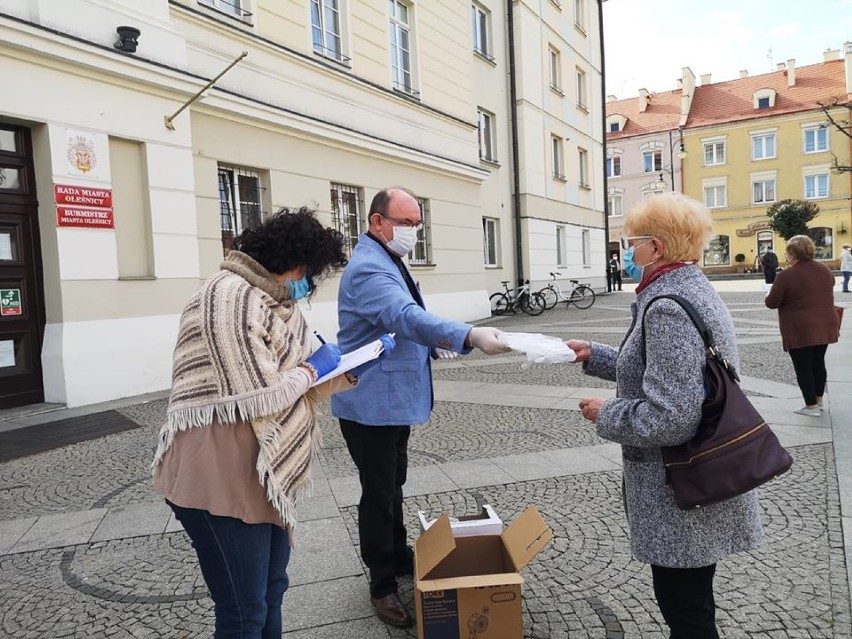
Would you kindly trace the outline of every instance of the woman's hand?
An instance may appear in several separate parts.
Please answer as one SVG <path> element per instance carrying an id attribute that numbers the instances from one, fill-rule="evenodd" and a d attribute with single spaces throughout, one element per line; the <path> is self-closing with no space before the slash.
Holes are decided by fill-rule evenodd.
<path id="1" fill-rule="evenodd" d="M 597 422 L 599 411 L 606 400 L 599 398 L 584 398 L 579 403 L 580 410 L 584 418 L 594 423 Z"/>
<path id="2" fill-rule="evenodd" d="M 565 344 L 575 352 L 576 356 L 575 363 L 584 362 L 588 361 L 591 355 L 591 346 L 590 342 L 583 340 L 576 340 L 572 339 L 565 342 Z"/>

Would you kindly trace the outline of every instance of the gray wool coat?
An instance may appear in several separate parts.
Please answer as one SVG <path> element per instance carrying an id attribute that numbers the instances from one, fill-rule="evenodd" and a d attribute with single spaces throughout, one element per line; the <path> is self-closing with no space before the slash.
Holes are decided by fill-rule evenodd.
<path id="1" fill-rule="evenodd" d="M 759 545 L 763 535 L 756 491 L 701 509 L 685 511 L 677 507 L 670 489 L 666 487 L 660 447 L 680 444 L 690 439 L 697 430 L 705 393 L 703 384 L 704 348 L 700 335 L 685 312 L 673 300 L 659 300 L 651 305 L 645 317 L 647 344 L 643 344 L 640 320 L 645 308 L 654 297 L 664 294 L 677 294 L 691 302 L 712 331 L 719 350 L 734 366 L 739 366 L 733 322 L 725 305 L 697 266 L 689 265 L 664 274 L 639 293 L 631 306 L 633 322 L 619 350 L 601 343 L 592 343 L 590 359 L 583 365 L 587 374 L 617 382 L 617 397 L 604 402 L 598 416 L 597 431 L 601 437 L 622 445 L 625 500 L 633 555 L 640 561 L 666 567 L 689 568 L 709 565 L 732 553 L 753 549 Z"/>

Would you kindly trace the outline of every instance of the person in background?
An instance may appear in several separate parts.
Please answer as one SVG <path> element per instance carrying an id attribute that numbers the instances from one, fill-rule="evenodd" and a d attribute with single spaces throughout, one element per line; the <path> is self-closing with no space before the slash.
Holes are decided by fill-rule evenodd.
<path id="1" fill-rule="evenodd" d="M 608 268 L 613 287 L 609 290 L 614 290 L 617 285 L 617 291 L 622 291 L 621 265 L 617 253 L 613 253 L 608 263 Z"/>
<path id="2" fill-rule="evenodd" d="M 387 332 L 395 333 L 396 349 L 382 364 L 367 371 L 356 389 L 332 397 L 332 414 L 339 419 L 341 431 L 358 471 L 362 492 L 357 515 L 361 555 L 369 571 L 371 602 L 379 619 L 392 626 L 408 627 L 414 622 L 398 595 L 397 576 L 413 573 L 413 556 L 403 519 L 402 505 L 408 465 L 408 441 L 412 425 L 428 421 L 434 402 L 430 358 L 451 357 L 450 353 L 468 353 L 474 346 L 489 355 L 510 350 L 500 340 L 501 331 L 445 319 L 426 311 L 421 291 L 402 259 L 413 250 L 422 221 L 418 199 L 405 189 L 391 188 L 378 192 L 369 206 L 369 231 L 360 237 L 343 274 L 338 295 L 339 330 L 338 337 L 340 348 L 347 353 Z"/>
<path id="3" fill-rule="evenodd" d="M 843 293 L 850 293 L 849 286 L 850 277 L 852 277 L 852 247 L 848 244 L 844 244 L 842 248 L 840 267 L 843 278 L 842 291 Z"/>
<path id="4" fill-rule="evenodd" d="M 769 309 L 778 309 L 779 324 L 783 349 L 788 352 L 794 367 L 797 380 L 805 405 L 794 412 L 815 417 L 820 415 L 827 378 L 825 355 L 828 344 L 837 342 L 839 333 L 838 317 L 834 307 L 833 289 L 835 280 L 831 270 L 820 262 L 814 260 L 815 246 L 812 239 L 804 235 L 796 235 L 787 240 L 786 257 L 791 266 L 779 273 L 764 303 Z"/>
<path id="5" fill-rule="evenodd" d="M 761 259 L 761 263 L 764 274 L 764 279 L 766 284 L 771 284 L 774 282 L 779 264 L 777 256 L 773 251 L 771 247 L 768 247 Z"/>
<path id="6" fill-rule="evenodd" d="M 173 364 L 173 382 L 166 423 L 161 430 L 153 464 L 155 487 L 164 497 L 191 540 L 215 608 L 215 638 L 280 638 L 282 633 L 281 604 L 288 585 L 287 569 L 296 502 L 307 490 L 321 441 L 316 421 L 316 402 L 331 394 L 354 387 L 365 367 L 311 388 L 317 379 L 336 368 L 341 353 L 335 344 L 325 344 L 312 354 L 308 327 L 300 311 L 298 300 L 311 296 L 319 280 L 346 262 L 341 233 L 321 225 L 312 212 L 304 208 L 294 211 L 284 210 L 237 237 L 219 272 L 210 277 L 190 299 L 181 316 Z M 393 340 L 384 340 L 386 353 L 393 349 Z"/>
<path id="7" fill-rule="evenodd" d="M 730 313 L 697 264 L 713 229 L 710 214 L 705 206 L 679 193 L 648 197 L 625 217 L 622 227 L 623 262 L 627 274 L 638 283 L 632 308 L 633 324 L 620 349 L 605 344 L 576 339 L 567 342 L 588 375 L 618 382 L 615 399 L 583 398 L 579 404 L 583 417 L 596 424 L 598 436 L 622 445 L 624 498 L 633 555 L 640 561 L 650 564 L 655 597 L 672 639 L 717 639 L 713 582 L 717 562 L 731 554 L 757 548 L 763 535 L 756 491 L 752 491 L 708 507 L 687 511 L 679 509 L 666 482 L 661 447 L 683 444 L 697 434 L 705 395 L 704 381 L 705 353 L 704 342 L 686 312 L 673 300 L 661 299 L 648 306 L 657 295 L 676 294 L 690 301 L 713 333 L 719 352 L 736 367 L 738 363 L 735 332 Z M 640 321 L 644 317 L 645 339 Z"/>

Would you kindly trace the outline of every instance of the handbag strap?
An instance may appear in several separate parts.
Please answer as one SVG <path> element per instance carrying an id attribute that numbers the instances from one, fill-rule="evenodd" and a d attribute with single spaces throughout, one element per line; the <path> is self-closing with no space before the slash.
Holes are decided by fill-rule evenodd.
<path id="1" fill-rule="evenodd" d="M 645 315 L 649 307 L 658 300 L 663 299 L 670 299 L 680 305 L 686 313 L 698 331 L 705 346 L 707 359 L 715 359 L 721 364 L 734 381 L 740 382 L 739 377 L 736 371 L 720 353 L 716 347 L 712 331 L 705 323 L 696 309 L 689 301 L 681 296 L 673 294 L 667 294 L 652 298 L 644 308 L 641 323 L 643 349 L 646 349 L 646 336 Z"/>

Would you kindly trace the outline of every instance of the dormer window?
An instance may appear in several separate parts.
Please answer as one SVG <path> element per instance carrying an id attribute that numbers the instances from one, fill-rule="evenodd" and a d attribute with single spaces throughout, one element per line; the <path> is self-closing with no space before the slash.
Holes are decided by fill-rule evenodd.
<path id="1" fill-rule="evenodd" d="M 611 122 L 609 126 L 609 130 L 614 133 L 620 131 L 620 123 L 618 122 Z"/>
<path id="2" fill-rule="evenodd" d="M 757 90 L 753 94 L 753 108 L 757 110 L 771 108 L 775 106 L 776 93 L 774 89 L 767 88 Z"/>
<path id="3" fill-rule="evenodd" d="M 627 118 L 623 115 L 615 113 L 607 116 L 607 131 L 611 133 L 623 132 L 627 121 Z"/>

